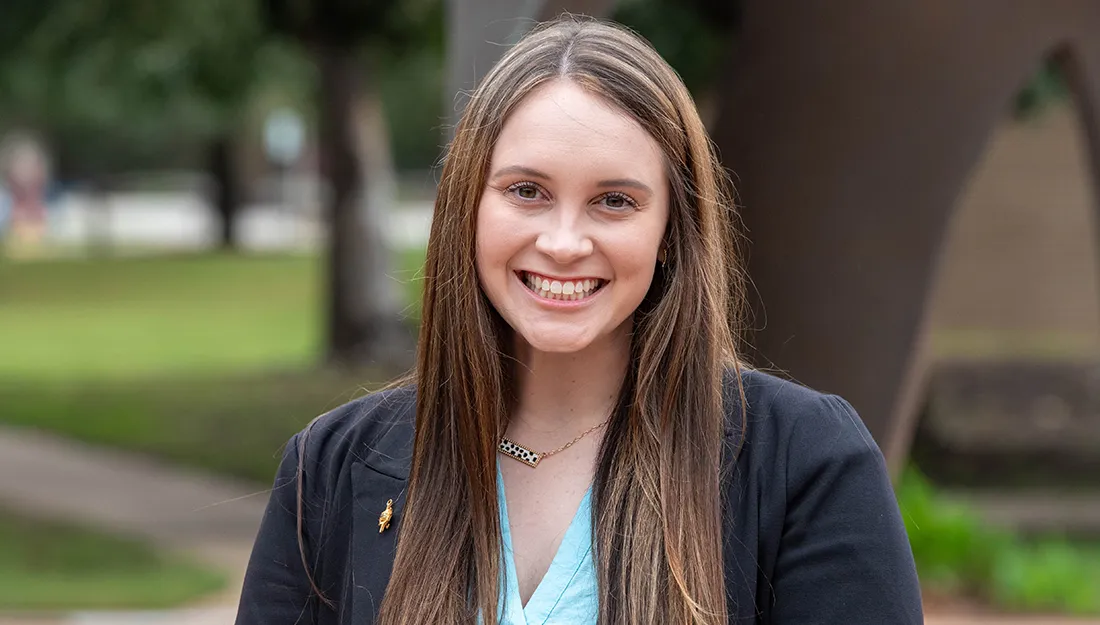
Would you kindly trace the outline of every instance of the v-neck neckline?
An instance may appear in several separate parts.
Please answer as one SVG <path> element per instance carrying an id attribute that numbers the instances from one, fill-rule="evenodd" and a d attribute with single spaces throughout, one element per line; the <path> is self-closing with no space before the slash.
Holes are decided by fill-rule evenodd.
<path id="1" fill-rule="evenodd" d="M 592 489 L 591 484 L 583 496 L 548 568 L 524 606 L 519 589 L 503 475 L 498 462 L 497 469 L 499 507 L 502 533 L 502 556 L 504 567 L 501 614 L 503 623 L 510 625 L 542 625 L 547 622 L 560 600 L 587 559 L 591 557 L 591 503 Z"/>

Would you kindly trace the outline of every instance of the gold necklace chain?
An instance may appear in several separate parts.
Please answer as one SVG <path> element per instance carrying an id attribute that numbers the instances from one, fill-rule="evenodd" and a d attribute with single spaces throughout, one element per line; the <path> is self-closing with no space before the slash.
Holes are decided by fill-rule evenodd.
<path id="1" fill-rule="evenodd" d="M 589 434 L 609 423 L 612 417 L 610 417 L 586 430 L 569 442 L 554 450 L 543 452 L 534 451 L 504 437 L 503 436 L 498 446 L 499 451 L 510 457 L 534 468 L 543 459 L 558 453 L 567 449 Z"/>
<path id="2" fill-rule="evenodd" d="M 545 458 L 551 456 L 567 449 L 580 440 L 597 429 L 604 426 L 610 421 L 610 416 L 609 418 L 585 431 L 569 442 L 562 446 L 551 451 L 544 452 L 540 452 L 540 455 Z"/>

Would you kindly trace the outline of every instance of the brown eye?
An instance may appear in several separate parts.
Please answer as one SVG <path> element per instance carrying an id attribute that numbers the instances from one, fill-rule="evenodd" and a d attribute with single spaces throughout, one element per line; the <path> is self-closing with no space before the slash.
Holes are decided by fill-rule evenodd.
<path id="1" fill-rule="evenodd" d="M 603 205 L 612 211 L 622 212 L 637 207 L 637 203 L 633 199 L 626 195 L 621 193 L 616 192 L 604 195 L 601 199 Z"/>
<path id="2" fill-rule="evenodd" d="M 542 193 L 541 188 L 536 184 L 529 182 L 522 182 L 511 185 L 505 191 L 512 194 L 517 198 L 524 201 L 532 201 L 539 200 Z"/>

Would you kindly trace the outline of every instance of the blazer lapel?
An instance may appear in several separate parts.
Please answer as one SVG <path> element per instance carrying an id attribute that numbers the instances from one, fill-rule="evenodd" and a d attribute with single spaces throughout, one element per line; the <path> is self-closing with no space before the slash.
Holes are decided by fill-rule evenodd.
<path id="1" fill-rule="evenodd" d="M 376 619 L 386 587 L 391 576 L 406 499 L 406 490 L 411 458 L 413 431 L 411 415 L 397 414 L 393 422 L 383 425 L 387 431 L 350 467 L 354 500 L 352 538 L 349 542 L 351 573 L 347 580 L 351 612 L 349 622 L 359 625 L 372 625 Z M 392 506 L 388 527 L 380 527 L 380 519 L 391 500 Z"/>

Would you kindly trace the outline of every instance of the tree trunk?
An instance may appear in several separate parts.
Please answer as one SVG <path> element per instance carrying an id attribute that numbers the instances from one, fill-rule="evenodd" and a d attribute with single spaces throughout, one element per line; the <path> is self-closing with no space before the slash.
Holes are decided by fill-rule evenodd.
<path id="1" fill-rule="evenodd" d="M 353 48 L 321 45 L 315 51 L 320 72 L 319 109 L 319 145 L 321 171 L 328 184 L 326 203 L 329 222 L 328 299 L 326 343 L 326 360 L 332 364 L 345 365 L 372 363 L 387 367 L 403 367 L 409 364 L 412 354 L 410 334 L 401 318 L 400 299 L 389 291 L 396 287 L 387 275 L 387 259 L 383 227 L 384 215 L 388 207 L 372 201 L 365 164 L 379 161 L 375 155 L 365 158 L 360 154 L 358 138 L 364 136 L 357 119 L 359 94 L 373 94 L 373 88 L 363 67 L 356 64 Z"/>
<path id="2" fill-rule="evenodd" d="M 449 122 L 445 127 L 445 144 L 453 137 L 454 128 L 469 98 L 467 94 L 474 89 L 478 81 L 500 57 L 504 49 L 501 44 L 514 44 L 516 32 L 524 32 L 532 25 L 538 2 L 521 2 L 514 0 L 448 0 L 446 22 L 446 85 L 444 110 Z"/>
<path id="3" fill-rule="evenodd" d="M 208 159 L 208 174 L 213 185 L 213 203 L 215 210 L 221 221 L 221 227 L 219 235 L 219 247 L 225 250 L 235 249 L 238 242 L 235 222 L 241 202 L 241 185 L 235 160 L 234 141 L 229 133 L 224 133 L 213 139 L 209 146 Z"/>
<path id="4" fill-rule="evenodd" d="M 475 88 L 480 79 L 504 53 L 507 45 L 515 43 L 539 21 L 552 19 L 565 12 L 601 17 L 609 15 L 615 4 L 615 0 L 448 0 L 446 73 L 447 77 L 445 111 L 449 117 L 445 140 L 449 141 L 453 134 L 453 129 L 468 99 L 466 94 Z"/>
<path id="5" fill-rule="evenodd" d="M 359 208 L 359 216 L 363 223 L 364 249 L 371 279 L 364 281 L 363 287 L 373 316 L 388 327 L 383 328 L 386 337 L 400 340 L 393 346 L 402 349 L 412 349 L 411 337 L 406 330 L 407 326 L 401 319 L 406 306 L 402 290 L 396 281 L 390 278 L 392 270 L 392 253 L 385 235 L 387 216 L 397 206 L 397 183 L 388 126 L 380 93 L 370 78 L 376 75 L 371 66 L 361 73 L 369 78 L 361 86 L 355 112 L 355 138 L 357 142 L 362 176 L 367 181 Z"/>

